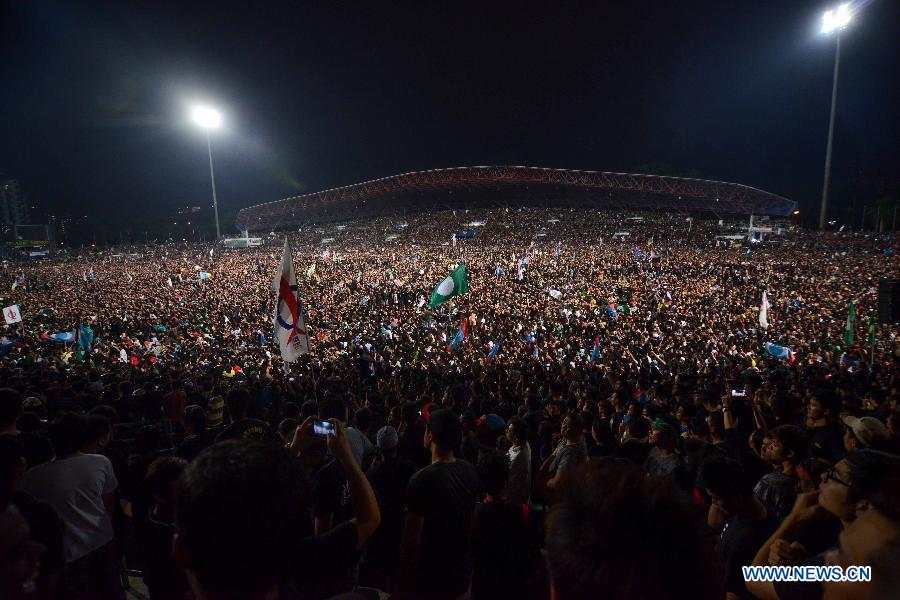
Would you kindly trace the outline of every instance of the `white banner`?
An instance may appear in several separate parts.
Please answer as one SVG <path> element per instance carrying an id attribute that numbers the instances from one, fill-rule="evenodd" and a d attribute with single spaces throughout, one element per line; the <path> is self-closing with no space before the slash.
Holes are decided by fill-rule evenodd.
<path id="1" fill-rule="evenodd" d="M 16 304 L 4 308 L 4 317 L 7 324 L 14 324 L 22 321 L 22 317 L 20 311 L 19 306 Z"/>

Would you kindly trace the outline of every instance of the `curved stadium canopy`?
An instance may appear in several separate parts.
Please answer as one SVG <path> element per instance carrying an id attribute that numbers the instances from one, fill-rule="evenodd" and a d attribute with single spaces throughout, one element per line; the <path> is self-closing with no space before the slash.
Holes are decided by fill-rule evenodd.
<path id="1" fill-rule="evenodd" d="M 235 220 L 237 226 L 248 231 L 274 230 L 294 227 L 307 223 L 318 223 L 431 210 L 511 207 L 518 206 L 613 209 L 628 211 L 666 211 L 720 215 L 762 215 L 787 216 L 797 207 L 795 202 L 774 194 L 739 184 L 708 180 L 665 176 L 585 171 L 513 166 L 484 166 L 441 169 L 408 173 L 275 201 L 242 209 Z"/>

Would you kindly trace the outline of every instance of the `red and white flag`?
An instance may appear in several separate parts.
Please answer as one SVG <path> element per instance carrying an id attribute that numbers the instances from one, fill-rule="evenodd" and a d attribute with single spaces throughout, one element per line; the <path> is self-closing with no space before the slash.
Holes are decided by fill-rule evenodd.
<path id="1" fill-rule="evenodd" d="M 287 362 L 295 362 L 299 356 L 309 353 L 309 339 L 298 297 L 298 288 L 291 253 L 287 239 L 285 240 L 282 263 L 272 282 L 272 291 L 276 292 L 276 306 L 273 319 L 275 334 L 279 344 L 283 360 Z"/>

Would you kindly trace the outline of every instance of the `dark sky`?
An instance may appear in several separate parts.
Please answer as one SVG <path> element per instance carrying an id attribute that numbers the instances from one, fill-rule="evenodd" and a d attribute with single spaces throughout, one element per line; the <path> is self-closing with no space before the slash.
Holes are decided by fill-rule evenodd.
<path id="1" fill-rule="evenodd" d="M 687 2 L 674 0 L 617 2 L 390 1 L 264 2 L 5 0 L 0 18 L 0 171 L 20 179 L 41 209 L 59 214 L 91 214 L 100 222 L 152 219 L 179 206 L 211 204 L 205 138 L 185 117 L 191 101 L 206 99 L 222 107 L 227 127 L 212 138 L 222 213 L 290 195 L 418 169 L 489 164 L 505 164 L 625 171 L 658 162 L 680 171 L 755 186 L 798 200 L 804 209 L 815 208 L 820 193 L 835 41 L 817 35 L 825 3 L 805 0 Z M 838 187 L 863 176 L 897 176 L 900 159 L 900 49 L 895 29 L 900 20 L 900 3 L 890 0 L 866 1 L 843 37 L 834 172 Z"/>

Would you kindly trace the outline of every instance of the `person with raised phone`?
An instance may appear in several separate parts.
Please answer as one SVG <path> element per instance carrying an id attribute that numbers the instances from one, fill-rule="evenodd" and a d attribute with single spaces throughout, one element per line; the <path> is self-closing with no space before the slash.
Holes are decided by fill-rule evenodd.
<path id="1" fill-rule="evenodd" d="M 188 467 L 183 475 L 177 501 L 176 531 L 173 546 L 174 559 L 184 571 L 196 597 L 210 599 L 296 597 L 325 598 L 351 590 L 353 584 L 340 578 L 357 560 L 358 552 L 380 524 L 380 514 L 373 491 L 355 460 L 342 426 L 334 420 L 334 434 L 326 437 L 327 446 L 346 471 L 355 517 L 320 536 L 312 535 L 310 486 L 299 458 L 323 442 L 312 435 L 313 419 L 309 417 L 296 431 L 289 448 L 253 441 L 230 441 L 217 444 L 203 451 Z"/>

